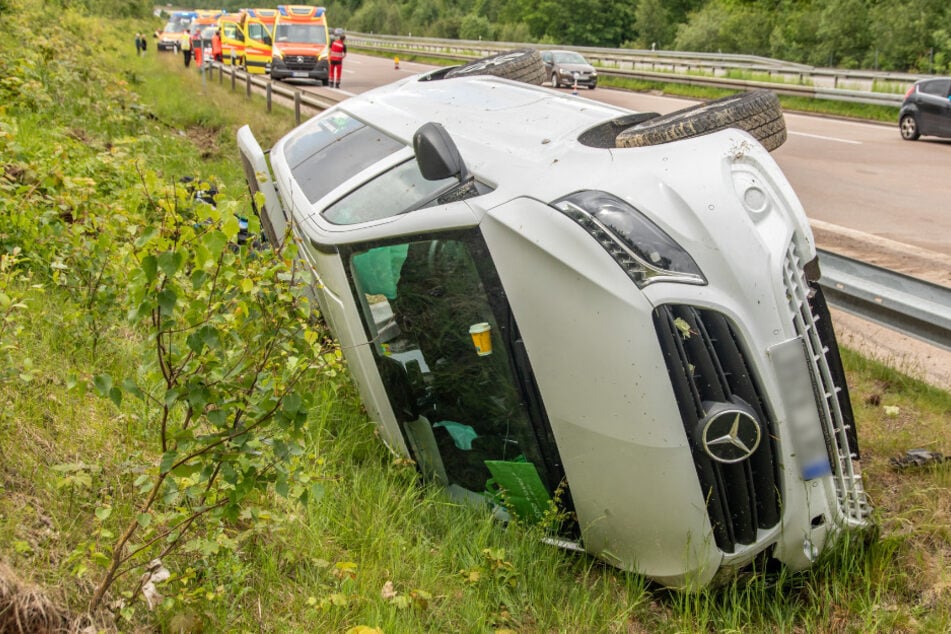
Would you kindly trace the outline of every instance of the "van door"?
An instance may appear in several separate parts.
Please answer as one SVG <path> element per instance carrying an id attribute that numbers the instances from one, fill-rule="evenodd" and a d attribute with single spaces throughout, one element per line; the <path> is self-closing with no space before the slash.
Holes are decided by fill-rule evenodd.
<path id="1" fill-rule="evenodd" d="M 248 19 L 246 26 L 247 38 L 245 44 L 245 68 L 250 73 L 267 73 L 270 69 L 272 50 L 272 40 L 270 31 L 264 23 L 255 19 Z"/>
<path id="2" fill-rule="evenodd" d="M 344 256 L 382 380 L 396 418 L 422 472 L 431 479 L 446 486 L 454 498 L 476 501 L 489 499 L 523 520 L 536 521 L 545 513 L 564 476 L 558 454 L 517 327 L 489 253 L 477 229 L 379 245 L 355 246 Z"/>
<path id="3" fill-rule="evenodd" d="M 252 208 L 260 220 L 262 229 L 268 242 L 278 249 L 283 246 L 288 230 L 289 220 L 275 189 L 271 171 L 264 152 L 248 126 L 244 125 L 237 131 L 237 141 L 246 177 L 252 196 Z M 259 208 L 254 196 L 258 192 L 262 193 L 264 200 L 263 207 Z"/>

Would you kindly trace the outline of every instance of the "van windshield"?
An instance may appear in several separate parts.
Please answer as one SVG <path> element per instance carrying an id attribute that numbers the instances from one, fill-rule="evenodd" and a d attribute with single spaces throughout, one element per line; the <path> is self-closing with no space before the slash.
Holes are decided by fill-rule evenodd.
<path id="1" fill-rule="evenodd" d="M 309 201 L 314 203 L 353 175 L 406 146 L 381 131 L 353 118 L 341 111 L 329 116 L 313 120 L 307 124 L 307 132 L 297 136 L 284 147 L 284 154 L 295 180 Z"/>
<path id="2" fill-rule="evenodd" d="M 282 23 L 276 25 L 275 41 L 280 42 L 284 42 L 314 44 L 326 44 L 327 40 L 326 26 L 317 24 L 288 24 Z"/>
<path id="3" fill-rule="evenodd" d="M 333 223 L 342 225 L 355 224 L 390 217 L 419 207 L 432 199 L 449 185 L 458 181 L 455 177 L 434 181 L 426 180 L 422 175 L 416 160 L 409 160 L 369 181 L 323 211 L 323 216 Z"/>

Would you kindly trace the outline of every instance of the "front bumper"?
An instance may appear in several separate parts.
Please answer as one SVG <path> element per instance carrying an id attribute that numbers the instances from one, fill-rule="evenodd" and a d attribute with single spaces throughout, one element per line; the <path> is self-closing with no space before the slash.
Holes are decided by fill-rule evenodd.
<path id="1" fill-rule="evenodd" d="M 289 56 L 285 58 L 274 57 L 271 63 L 270 74 L 273 79 L 307 79 L 325 82 L 329 79 L 329 63 L 323 59 L 315 61 L 304 56 Z"/>
<path id="2" fill-rule="evenodd" d="M 597 74 L 579 73 L 577 76 L 569 73 L 558 73 L 558 79 L 560 84 L 570 86 L 577 84 L 579 86 L 584 87 L 593 88 L 597 85 L 598 79 Z"/>

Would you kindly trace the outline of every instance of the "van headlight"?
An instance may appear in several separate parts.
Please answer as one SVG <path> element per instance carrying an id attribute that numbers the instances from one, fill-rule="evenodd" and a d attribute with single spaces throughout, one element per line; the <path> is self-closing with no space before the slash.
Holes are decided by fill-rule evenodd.
<path id="1" fill-rule="evenodd" d="M 640 288 L 659 281 L 702 285 L 708 283 L 692 258 L 681 246 L 650 220 L 635 208 L 622 200 L 606 192 L 587 190 L 574 193 L 556 201 L 551 204 L 586 230 L 611 256 Z"/>

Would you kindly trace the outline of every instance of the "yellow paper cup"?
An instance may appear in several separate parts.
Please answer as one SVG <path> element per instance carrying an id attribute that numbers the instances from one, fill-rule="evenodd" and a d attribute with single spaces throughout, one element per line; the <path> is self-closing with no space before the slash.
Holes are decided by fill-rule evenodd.
<path id="1" fill-rule="evenodd" d="M 471 325 L 469 331 L 471 337 L 476 351 L 479 356 L 486 356 L 492 354 L 491 331 L 490 323 L 484 322 Z"/>

